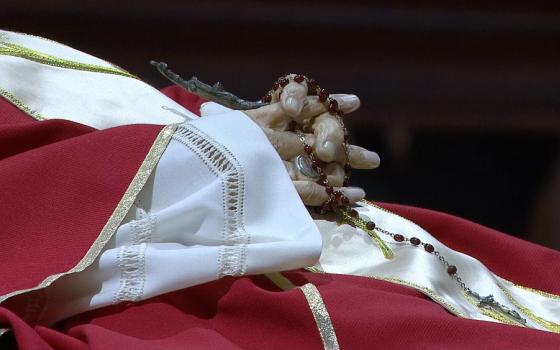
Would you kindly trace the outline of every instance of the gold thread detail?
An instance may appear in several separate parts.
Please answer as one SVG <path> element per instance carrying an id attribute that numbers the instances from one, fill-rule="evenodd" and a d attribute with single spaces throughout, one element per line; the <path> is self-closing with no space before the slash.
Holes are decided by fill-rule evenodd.
<path id="1" fill-rule="evenodd" d="M 429 297 L 435 302 L 439 304 L 453 314 L 459 317 L 465 318 L 469 318 L 467 315 L 461 312 L 456 308 L 448 302 L 441 296 L 431 289 L 427 287 L 411 282 L 397 278 L 390 277 L 386 277 L 374 275 L 368 276 L 364 276 L 356 275 L 362 277 L 366 277 L 393 283 L 406 286 L 417 290 L 423 294 Z M 315 266 L 304 268 L 308 271 L 315 273 L 328 273 Z"/>
<path id="2" fill-rule="evenodd" d="M 503 286 L 499 285 L 499 286 L 502 291 L 513 305 L 529 318 L 536 323 L 548 330 L 555 333 L 560 333 L 560 324 L 547 320 L 537 315 L 533 311 L 519 303 Z"/>
<path id="3" fill-rule="evenodd" d="M 381 251 L 386 259 L 390 259 L 394 258 L 394 254 L 390 247 L 386 244 L 374 230 L 367 229 L 366 225 L 363 221 L 358 218 L 351 217 L 347 212 L 343 212 L 339 214 L 340 220 L 343 223 L 349 224 L 352 226 L 357 227 L 363 230 L 371 238 Z"/>
<path id="4" fill-rule="evenodd" d="M 317 288 L 311 282 L 299 287 L 303 293 L 308 303 L 317 326 L 325 350 L 336 350 L 340 349 L 335 331 L 329 314 L 322 298 Z"/>
<path id="5" fill-rule="evenodd" d="M 398 284 L 406 286 L 417 290 L 423 294 L 427 296 L 435 302 L 439 304 L 455 315 L 464 318 L 469 318 L 468 316 L 460 311 L 455 307 L 448 302 L 441 296 L 431 289 L 427 287 L 411 282 L 397 278 L 390 277 L 374 276 L 369 276 L 370 278 L 377 279 Z"/>
<path id="6" fill-rule="evenodd" d="M 521 285 L 516 284 L 510 281 L 506 280 L 507 282 L 511 283 L 514 287 L 533 293 L 541 296 L 547 298 L 552 299 L 557 301 L 560 300 L 560 295 L 558 295 L 546 292 L 528 287 Z"/>
<path id="7" fill-rule="evenodd" d="M 52 284 L 53 282 L 66 275 L 83 271 L 95 261 L 102 250 L 118 228 L 157 164 L 177 127 L 177 124 L 166 126 L 160 131 L 148 153 L 118 204 L 97 238 L 83 258 L 71 269 L 66 272 L 56 274 L 49 276 L 36 286 L 28 289 L 16 291 L 0 296 L 0 304 L 15 296 L 45 288 Z M 37 308 L 39 313 L 43 306 Z"/>
<path id="8" fill-rule="evenodd" d="M 2 41 L 0 41 L 0 55 L 12 56 L 27 59 L 38 63 L 66 69 L 70 69 L 100 73 L 118 75 L 136 79 L 137 77 L 126 71 L 112 67 L 106 67 L 98 65 L 79 62 L 60 58 L 53 56 L 13 43 Z"/>
<path id="9" fill-rule="evenodd" d="M 45 120 L 48 118 L 46 118 L 26 105 L 11 93 L 1 88 L 0 89 L 0 95 L 10 102 L 23 112 L 30 116 L 31 117 L 39 121 Z"/>

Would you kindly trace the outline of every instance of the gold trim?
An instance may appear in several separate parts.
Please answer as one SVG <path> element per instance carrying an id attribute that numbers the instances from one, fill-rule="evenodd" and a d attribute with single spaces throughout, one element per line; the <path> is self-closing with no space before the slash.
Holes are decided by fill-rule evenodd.
<path id="1" fill-rule="evenodd" d="M 541 296 L 547 298 L 552 299 L 558 301 L 560 300 L 560 295 L 558 295 L 546 292 L 528 287 L 514 283 L 510 281 L 506 280 L 506 281 L 510 283 L 515 287 Z"/>
<path id="2" fill-rule="evenodd" d="M 394 254 L 392 250 L 380 237 L 374 230 L 369 230 L 364 223 L 363 220 L 358 219 L 351 216 L 346 212 L 342 212 L 340 215 L 340 219 L 342 222 L 361 229 L 370 237 L 381 251 L 386 259 L 394 259 Z"/>
<path id="3" fill-rule="evenodd" d="M 397 278 L 377 276 L 368 276 L 368 277 L 385 281 L 402 285 L 415 289 L 423 294 L 427 296 L 435 302 L 443 307 L 455 315 L 464 318 L 470 318 L 465 314 L 460 311 L 448 302 L 443 297 L 438 294 L 433 290 L 427 287 L 411 282 Z"/>
<path id="4" fill-rule="evenodd" d="M 319 291 L 313 284 L 308 283 L 299 287 L 298 287 L 303 293 L 309 306 L 315 321 L 325 350 L 337 350 L 340 348 L 338 342 L 330 316 L 323 301 Z M 286 277 L 280 272 L 264 274 L 268 278 L 282 290 L 288 291 L 297 287 Z"/>
<path id="5" fill-rule="evenodd" d="M 172 124 L 164 127 L 160 132 L 127 189 L 110 217 L 97 238 L 83 258 L 71 269 L 65 272 L 49 276 L 36 286 L 28 289 L 15 291 L 2 296 L 0 296 L 0 304 L 15 296 L 45 288 L 52 284 L 53 282 L 66 275 L 83 271 L 95 261 L 102 250 L 118 228 L 138 195 L 148 179 L 170 141 L 173 134 L 178 125 Z M 43 308 L 37 307 L 38 312 Z"/>
<path id="6" fill-rule="evenodd" d="M 537 315 L 533 311 L 519 303 L 504 287 L 498 284 L 502 291 L 513 305 L 530 319 L 534 322 L 548 330 L 555 333 L 560 333 L 560 324 L 547 320 Z"/>
<path id="7" fill-rule="evenodd" d="M 16 97 L 14 95 L 0 87 L 0 95 L 10 102 L 23 112 L 30 116 L 31 117 L 39 121 L 45 120 L 48 118 L 46 118 L 26 105 Z"/>
<path id="8" fill-rule="evenodd" d="M 308 303 L 316 323 L 325 350 L 336 350 L 340 349 L 335 331 L 329 314 L 322 298 L 317 288 L 312 283 L 308 283 L 298 288 L 303 292 L 303 293 Z"/>
<path id="9" fill-rule="evenodd" d="M 79 62 L 60 58 L 37 51 L 17 44 L 4 41 L 0 41 L 0 55 L 10 56 L 22 58 L 42 64 L 48 65 L 61 68 L 92 72 L 117 75 L 123 76 L 135 79 L 137 79 L 137 77 L 126 71 L 112 67 L 111 68 L 98 65 Z"/>

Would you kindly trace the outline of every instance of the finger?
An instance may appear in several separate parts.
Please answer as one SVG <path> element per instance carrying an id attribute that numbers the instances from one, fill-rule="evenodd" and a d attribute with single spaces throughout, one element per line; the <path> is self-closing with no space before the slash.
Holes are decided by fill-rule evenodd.
<path id="1" fill-rule="evenodd" d="M 283 161 L 283 162 L 290 177 L 293 181 L 296 180 L 298 180 L 298 173 L 295 168 L 292 162 L 288 161 Z"/>
<path id="2" fill-rule="evenodd" d="M 380 164 L 380 159 L 378 154 L 361 147 L 353 145 L 348 145 L 348 160 L 351 167 L 357 169 L 372 169 L 377 168 Z"/>
<path id="3" fill-rule="evenodd" d="M 288 123 L 291 119 L 285 113 L 280 103 L 273 103 L 260 107 L 260 108 L 249 110 L 244 111 L 250 118 L 260 126 L 264 128 L 274 128 L 283 129 Z"/>
<path id="4" fill-rule="evenodd" d="M 319 115 L 328 111 L 328 107 L 327 103 L 319 101 L 318 96 L 309 96 L 301 113 L 300 118 L 303 120 L 313 118 Z M 337 101 L 339 108 L 343 113 L 347 114 L 352 112 L 356 110 L 360 107 L 360 102 L 359 98 L 355 95 L 349 94 L 333 94 L 329 96 Z"/>
<path id="5" fill-rule="evenodd" d="M 293 181 L 294 185 L 304 204 L 311 206 L 319 206 L 329 199 L 324 187 L 314 182 L 306 181 Z M 361 188 L 353 187 L 339 187 L 334 190 L 340 191 L 349 199 L 350 203 L 354 203 L 365 198 L 365 192 Z"/>
<path id="6" fill-rule="evenodd" d="M 329 163 L 324 166 L 324 170 L 327 175 L 327 179 L 328 179 L 330 185 L 335 187 L 342 186 L 344 181 L 345 175 L 344 167 L 340 164 L 336 163 Z"/>
<path id="7" fill-rule="evenodd" d="M 327 162 L 335 161 L 337 149 L 340 149 L 342 144 L 344 141 L 344 132 L 340 123 L 336 117 L 328 113 L 324 113 L 315 119 L 313 124 L 314 134 L 316 138 L 316 144 L 315 151 L 320 160 Z"/>
<path id="8" fill-rule="evenodd" d="M 300 154 L 304 153 L 304 146 L 300 139 L 298 135 L 290 132 L 281 131 L 265 128 L 264 131 L 269 140 L 280 156 L 284 160 L 290 160 L 296 156 Z M 306 144 L 312 147 L 315 143 L 315 139 L 314 135 L 308 134 L 304 134 Z"/>
<path id="9" fill-rule="evenodd" d="M 299 117 L 304 106 L 305 101 L 307 94 L 307 87 L 305 83 L 299 83 L 292 81 L 286 85 L 283 90 L 280 99 L 280 103 L 286 115 L 293 118 Z"/>

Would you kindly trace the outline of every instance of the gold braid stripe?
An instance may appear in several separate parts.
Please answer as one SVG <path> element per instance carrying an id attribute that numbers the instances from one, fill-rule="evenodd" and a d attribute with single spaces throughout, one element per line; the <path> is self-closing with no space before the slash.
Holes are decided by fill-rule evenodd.
<path id="1" fill-rule="evenodd" d="M 101 73 L 118 75 L 136 79 L 137 77 L 126 71 L 112 67 L 106 67 L 98 65 L 84 63 L 60 58 L 36 51 L 17 44 L 1 41 L 0 44 L 0 55 L 18 57 L 30 60 L 38 63 L 62 68 L 78 70 Z"/>
<path id="2" fill-rule="evenodd" d="M 111 216 L 90 248 L 83 258 L 69 271 L 49 276 L 36 286 L 29 289 L 15 291 L 2 296 L 0 296 L 0 304 L 15 296 L 30 292 L 39 290 L 47 287 L 60 278 L 66 275 L 83 271 L 95 261 L 107 243 L 111 238 L 118 228 L 123 220 L 160 159 L 177 127 L 176 125 L 168 125 L 163 128 L 157 137 L 137 172 Z M 37 308 L 37 312 L 41 312 L 43 305 Z"/>
<path id="3" fill-rule="evenodd" d="M 308 283 L 299 287 L 298 287 L 303 293 L 309 306 L 317 326 L 325 350 L 338 350 L 340 349 L 335 331 L 329 314 L 318 289 L 312 283 Z M 287 291 L 297 287 L 293 283 L 280 272 L 264 274 L 268 278 L 282 290 Z"/>
<path id="4" fill-rule="evenodd" d="M 550 331 L 556 333 L 560 333 L 560 324 L 547 320 L 535 314 L 533 311 L 519 303 L 503 286 L 499 285 L 500 288 L 509 300 L 513 305 L 530 319 L 541 326 Z"/>
<path id="5" fill-rule="evenodd" d="M 560 300 L 560 296 L 555 294 L 550 293 L 539 290 L 524 286 L 520 285 L 510 282 L 513 286 L 535 294 L 539 295 L 543 297 L 552 299 L 558 301 Z"/>
<path id="6" fill-rule="evenodd" d="M 361 220 L 357 218 L 351 217 L 347 212 L 343 212 L 339 214 L 340 216 L 340 221 L 343 223 L 349 224 L 355 227 L 362 229 L 365 233 L 369 235 L 370 237 L 380 249 L 386 259 L 390 259 L 394 258 L 394 254 L 390 247 L 384 242 L 374 230 L 367 229 L 366 224 Z"/>
<path id="7" fill-rule="evenodd" d="M 0 87 L 0 95 L 10 102 L 22 111 L 38 121 L 46 120 L 46 118 L 42 116 L 42 115 L 30 108 L 22 102 L 19 99 L 9 92 Z"/>

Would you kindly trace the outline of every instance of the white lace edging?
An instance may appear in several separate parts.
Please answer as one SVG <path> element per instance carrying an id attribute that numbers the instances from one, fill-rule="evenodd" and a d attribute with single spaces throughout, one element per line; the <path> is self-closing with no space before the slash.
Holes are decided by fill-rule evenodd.
<path id="1" fill-rule="evenodd" d="M 244 174 L 241 164 L 229 150 L 214 140 L 208 135 L 190 123 L 185 123 L 178 127 L 173 137 L 177 141 L 185 145 L 200 158 L 213 174 L 220 179 L 222 186 L 224 222 L 222 233 L 222 245 L 219 252 L 217 277 L 220 278 L 227 275 L 232 276 L 245 275 L 247 267 L 247 247 L 250 242 L 250 235 L 245 231 L 243 218 L 244 196 Z"/>

